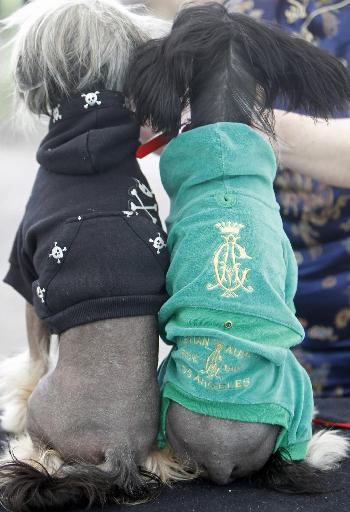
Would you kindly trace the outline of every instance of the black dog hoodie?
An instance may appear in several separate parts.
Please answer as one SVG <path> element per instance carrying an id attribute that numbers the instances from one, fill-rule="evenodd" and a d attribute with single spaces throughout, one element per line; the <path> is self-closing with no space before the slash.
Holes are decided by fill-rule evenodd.
<path id="1" fill-rule="evenodd" d="M 53 333 L 60 333 L 74 326 L 111 318 L 156 314 L 166 299 L 165 279 L 168 263 L 166 236 L 161 227 L 156 200 L 135 158 L 135 153 L 139 143 L 139 127 L 131 118 L 124 104 L 124 95 L 109 91 L 93 91 L 64 100 L 54 108 L 47 135 L 39 147 L 37 158 L 40 166 L 24 216 L 16 237 L 10 259 L 10 269 L 4 281 L 16 289 L 29 303 L 33 304 L 39 317 L 46 322 Z"/>

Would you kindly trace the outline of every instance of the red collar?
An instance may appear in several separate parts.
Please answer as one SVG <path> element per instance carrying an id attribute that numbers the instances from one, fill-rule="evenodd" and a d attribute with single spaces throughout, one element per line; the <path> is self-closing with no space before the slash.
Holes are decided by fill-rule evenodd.
<path id="1" fill-rule="evenodd" d="M 136 153 L 136 158 L 141 159 L 156 151 L 164 146 L 170 142 L 169 138 L 163 134 L 161 134 L 152 139 L 146 143 L 141 145 L 138 149 Z"/>

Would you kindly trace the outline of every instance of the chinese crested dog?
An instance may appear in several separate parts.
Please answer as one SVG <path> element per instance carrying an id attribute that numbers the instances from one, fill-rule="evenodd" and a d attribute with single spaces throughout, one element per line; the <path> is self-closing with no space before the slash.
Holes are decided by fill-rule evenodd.
<path id="1" fill-rule="evenodd" d="M 276 170 L 276 161 L 270 146 L 258 132 L 274 137 L 273 107 L 278 96 L 284 100 L 287 110 L 301 109 L 314 118 L 327 118 L 350 100 L 350 79 L 344 66 L 334 58 L 310 44 L 279 29 L 265 26 L 244 15 L 230 13 L 219 3 L 185 7 L 177 16 L 170 35 L 146 43 L 138 49 L 130 67 L 127 92 L 140 124 L 149 123 L 155 131 L 162 132 L 172 140 L 161 157 L 161 176 L 172 203 L 168 226 L 168 245 L 172 260 L 166 283 L 171 298 L 160 310 L 162 336 L 175 345 L 160 372 L 162 394 L 161 421 L 163 441 L 217 483 L 223 484 L 244 476 L 251 476 L 263 485 L 282 491 L 307 493 L 324 491 L 322 476 L 348 454 L 348 441 L 337 432 L 322 431 L 312 437 L 311 428 L 313 404 L 310 380 L 289 349 L 302 340 L 303 331 L 295 316 L 293 301 L 296 288 L 297 267 L 289 242 L 284 233 L 272 186 Z M 188 108 L 192 118 L 179 136 L 183 115 Z M 289 420 L 283 418 L 289 409 Z"/>
<path id="2" fill-rule="evenodd" d="M 157 383 L 158 343 L 157 313 L 165 298 L 164 284 L 167 261 L 165 235 L 162 231 L 154 196 L 138 166 L 135 156 L 140 130 L 127 111 L 123 94 L 125 77 L 131 56 L 139 45 L 168 31 L 168 24 L 138 9 L 125 7 L 116 0 L 33 0 L 2 23 L 2 30 L 18 28 L 13 54 L 13 71 L 18 104 L 31 113 L 50 117 L 49 131 L 38 151 L 39 171 L 10 258 L 10 270 L 5 280 L 24 296 L 27 302 L 27 323 L 29 351 L 2 362 L 0 372 L 2 428 L 10 434 L 10 451 L 2 456 L 0 468 L 0 495 L 5 507 L 13 511 L 46 510 L 65 510 L 70 506 L 144 501 L 152 497 L 161 484 L 155 473 L 158 460 L 150 455 L 158 427 L 159 392 Z M 51 333 L 59 334 L 58 362 L 50 368 L 49 357 Z"/>

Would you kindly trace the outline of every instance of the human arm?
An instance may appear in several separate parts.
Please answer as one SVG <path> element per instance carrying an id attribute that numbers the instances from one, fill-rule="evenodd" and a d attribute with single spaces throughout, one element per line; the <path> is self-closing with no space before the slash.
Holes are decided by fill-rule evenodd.
<path id="1" fill-rule="evenodd" d="M 306 175 L 333 186 L 350 187 L 350 118 L 340 119 L 334 119 L 327 121 L 315 121 L 311 118 L 303 115 L 275 110 L 277 145 L 276 151 L 280 166 Z"/>

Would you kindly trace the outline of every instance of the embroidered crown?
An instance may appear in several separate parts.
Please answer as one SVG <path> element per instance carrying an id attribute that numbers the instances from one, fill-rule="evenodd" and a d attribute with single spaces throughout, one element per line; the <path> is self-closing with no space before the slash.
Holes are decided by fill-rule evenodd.
<path id="1" fill-rule="evenodd" d="M 227 222 L 223 222 L 216 224 L 217 229 L 219 229 L 222 234 L 239 234 L 241 230 L 245 227 L 243 224 L 241 224 L 234 222 L 229 222 L 231 221 Z"/>

